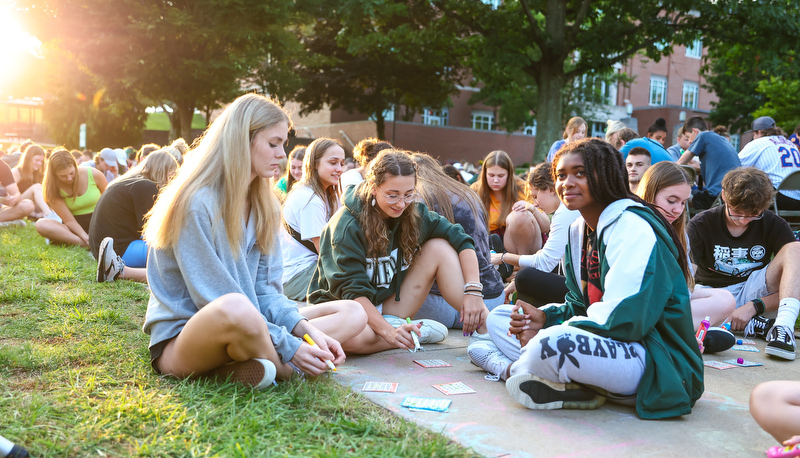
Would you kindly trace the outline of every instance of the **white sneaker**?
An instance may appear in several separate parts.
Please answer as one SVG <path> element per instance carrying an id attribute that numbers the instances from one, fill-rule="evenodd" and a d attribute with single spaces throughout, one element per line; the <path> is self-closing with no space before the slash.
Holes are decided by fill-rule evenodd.
<path id="1" fill-rule="evenodd" d="M 415 325 L 422 323 L 420 330 L 421 335 L 419 339 L 420 344 L 430 344 L 439 343 L 445 340 L 448 333 L 448 329 L 445 325 L 430 319 L 426 319 L 422 320 L 412 320 L 411 323 Z M 406 320 L 392 315 L 383 315 L 384 319 L 391 325 L 396 328 L 407 322 Z"/>
<path id="2" fill-rule="evenodd" d="M 233 382 L 238 382 L 252 387 L 256 390 L 264 389 L 274 383 L 276 376 L 276 367 L 271 361 L 264 359 L 251 359 L 246 361 L 229 363 L 206 374 L 205 376 L 217 379 L 222 381 L 229 380 Z"/>
<path id="3" fill-rule="evenodd" d="M 16 219 L 18 220 L 13 220 L 4 222 L 0 222 L 0 227 L 23 227 L 27 226 L 25 221 L 21 219 Z"/>
<path id="4" fill-rule="evenodd" d="M 107 237 L 102 240 L 99 248 L 98 255 L 97 276 L 96 278 L 97 282 L 113 282 L 121 275 L 124 269 L 124 263 L 121 258 L 114 252 L 113 245 L 113 238 Z"/>
<path id="5" fill-rule="evenodd" d="M 504 355 L 493 342 L 480 341 L 469 345 L 467 351 L 469 357 L 472 363 L 487 372 L 493 375 L 493 380 L 505 380 L 508 368 L 513 361 Z"/>
<path id="6" fill-rule="evenodd" d="M 478 342 L 487 342 L 491 343 L 492 342 L 490 334 L 487 332 L 483 334 L 481 334 L 476 331 L 469 337 L 468 344 L 469 345 L 471 345 Z"/>
<path id="7" fill-rule="evenodd" d="M 51 212 L 43 217 L 43 219 L 50 219 L 55 221 L 59 223 L 63 223 L 63 221 L 61 218 L 55 211 L 51 211 Z"/>

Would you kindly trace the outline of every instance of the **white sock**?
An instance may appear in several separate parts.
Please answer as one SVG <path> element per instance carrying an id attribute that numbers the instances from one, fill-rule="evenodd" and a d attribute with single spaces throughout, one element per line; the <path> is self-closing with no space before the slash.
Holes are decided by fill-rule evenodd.
<path id="1" fill-rule="evenodd" d="M 800 300 L 793 298 L 785 298 L 780 301 L 777 315 L 775 325 L 781 325 L 786 326 L 793 331 L 799 312 L 800 314 Z"/>

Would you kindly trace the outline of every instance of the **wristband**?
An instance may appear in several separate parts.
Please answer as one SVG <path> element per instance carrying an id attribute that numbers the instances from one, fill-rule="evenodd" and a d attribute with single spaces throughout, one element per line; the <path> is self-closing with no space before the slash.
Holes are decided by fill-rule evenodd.
<path id="1" fill-rule="evenodd" d="M 481 292 L 471 291 L 467 291 L 463 294 L 466 295 L 470 295 L 479 297 L 483 298 L 484 297 L 482 293 Z"/>
<path id="2" fill-rule="evenodd" d="M 752 300 L 752 302 L 756 311 L 756 315 L 761 315 L 766 312 L 765 311 L 765 305 L 762 299 L 758 298 L 756 298 Z"/>
<path id="3" fill-rule="evenodd" d="M 505 264 L 504 260 L 504 256 L 506 253 L 507 252 L 503 252 L 501 255 L 500 262 L 501 264 Z"/>
<path id="4" fill-rule="evenodd" d="M 482 290 L 474 289 L 466 289 L 464 292 L 465 294 L 470 292 L 474 292 L 481 293 L 482 295 Z"/>
<path id="5" fill-rule="evenodd" d="M 482 291 L 483 287 L 482 283 L 478 282 L 467 282 L 465 285 L 465 290 L 470 287 L 474 287 Z"/>

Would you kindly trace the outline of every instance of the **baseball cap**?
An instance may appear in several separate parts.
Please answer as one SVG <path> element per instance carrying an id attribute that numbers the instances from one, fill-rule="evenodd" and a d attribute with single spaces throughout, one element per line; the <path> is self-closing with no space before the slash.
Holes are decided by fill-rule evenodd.
<path id="1" fill-rule="evenodd" d="M 752 124 L 752 130 L 747 132 L 763 130 L 776 127 L 776 123 L 773 118 L 767 116 L 763 116 L 754 120 Z"/>
<path id="2" fill-rule="evenodd" d="M 127 156 L 126 151 L 120 148 L 116 148 L 118 149 L 114 149 L 114 151 L 116 155 L 116 159 L 120 166 L 121 165 L 127 165 Z"/>
<path id="3" fill-rule="evenodd" d="M 110 148 L 104 148 L 99 152 L 99 157 L 102 158 L 105 163 L 109 165 L 116 165 L 118 161 L 117 160 L 117 156 L 115 152 Z"/>

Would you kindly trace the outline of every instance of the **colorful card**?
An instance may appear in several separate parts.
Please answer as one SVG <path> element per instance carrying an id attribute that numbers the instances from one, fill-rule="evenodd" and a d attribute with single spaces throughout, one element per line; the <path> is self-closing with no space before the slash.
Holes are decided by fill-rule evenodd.
<path id="1" fill-rule="evenodd" d="M 375 392 L 382 392 L 395 393 L 398 387 L 398 383 L 392 382 L 383 382 L 369 381 L 364 384 L 362 391 Z"/>
<path id="2" fill-rule="evenodd" d="M 731 359 L 729 360 L 725 360 L 725 363 L 727 363 L 742 367 L 760 366 L 764 365 L 761 363 L 755 362 L 743 359 L 743 363 L 738 363 L 737 359 Z"/>
<path id="3" fill-rule="evenodd" d="M 722 370 L 738 367 L 736 365 L 728 364 L 727 362 L 713 361 L 704 361 L 704 366 Z"/>
<path id="4" fill-rule="evenodd" d="M 477 392 L 466 385 L 462 382 L 454 382 L 445 384 L 432 385 L 433 387 L 446 395 L 450 395 L 467 394 L 473 393 Z"/>
<path id="5" fill-rule="evenodd" d="M 425 398 L 423 397 L 408 396 L 404 400 L 401 405 L 402 406 L 414 411 L 426 411 L 447 412 L 452 401 L 448 399 Z"/>
<path id="6" fill-rule="evenodd" d="M 734 350 L 744 351 L 751 352 L 760 352 L 757 347 L 756 347 L 752 345 L 735 345 L 732 347 L 730 347 Z"/>
<path id="7" fill-rule="evenodd" d="M 756 345 L 756 343 L 754 340 L 750 339 L 737 339 L 737 344 L 744 345 Z"/>
<path id="8" fill-rule="evenodd" d="M 439 359 L 431 359 L 429 360 L 414 360 L 414 363 L 418 364 L 424 368 L 447 367 L 452 367 L 451 364 Z"/>

